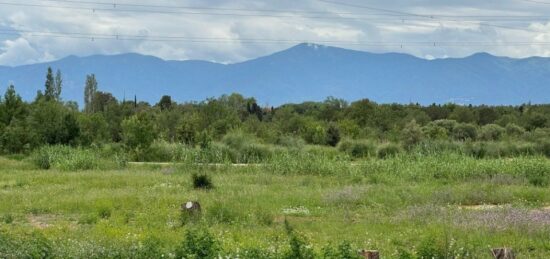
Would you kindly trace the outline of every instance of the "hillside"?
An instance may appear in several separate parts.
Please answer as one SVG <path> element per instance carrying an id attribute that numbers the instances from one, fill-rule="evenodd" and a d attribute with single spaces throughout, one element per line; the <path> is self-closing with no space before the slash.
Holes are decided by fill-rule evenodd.
<path id="1" fill-rule="evenodd" d="M 155 57 L 136 54 L 125 54 L 109 56 L 100 55 L 85 57 L 72 56 L 53 62 L 13 67 L 0 67 L 0 86 L 2 90 L 12 81 L 21 95 L 28 100 L 33 98 L 37 90 L 42 89 L 47 66 L 61 70 L 64 75 L 63 99 L 82 101 L 85 74 L 95 73 L 99 81 L 101 90 L 111 92 L 118 98 L 125 96 L 130 99 L 136 94 L 138 99 L 156 103 L 163 94 L 168 94 L 178 101 L 201 100 L 206 98 L 234 92 L 256 97 L 261 104 L 278 105 L 284 103 L 311 100 L 322 100 L 329 95 L 350 100 L 365 98 L 384 103 L 393 102 L 403 103 L 418 102 L 423 104 L 452 102 L 478 104 L 518 104 L 527 102 L 540 103 L 550 103 L 550 59 L 537 57 L 522 59 L 496 57 L 486 53 L 480 53 L 468 57 L 428 60 L 398 53 L 377 54 L 311 44 L 301 44 L 289 49 L 266 56 L 240 63 L 226 65 L 203 61 L 166 61 Z"/>

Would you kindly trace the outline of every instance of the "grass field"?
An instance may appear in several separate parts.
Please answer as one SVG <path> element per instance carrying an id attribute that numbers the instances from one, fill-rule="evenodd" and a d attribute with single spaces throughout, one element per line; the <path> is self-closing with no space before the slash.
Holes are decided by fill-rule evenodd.
<path id="1" fill-rule="evenodd" d="M 56 169 L 38 170 L 29 162 L 0 158 L 0 258 L 35 257 L 80 258 L 124 257 L 144 247 L 154 246 L 156 257 L 174 257 L 188 230 L 201 226 L 209 231 L 220 245 L 221 255 L 234 256 L 248 249 L 263 249 L 276 258 L 292 247 L 284 228 L 286 220 L 320 258 L 328 246 L 336 247 L 346 239 L 353 249 L 378 249 L 384 258 L 491 258 L 489 247 L 512 247 L 520 258 L 548 258 L 550 254 L 550 160 L 542 157 L 528 157 L 508 159 L 476 159 L 460 155 L 445 154 L 428 156 L 410 155 L 361 161 L 352 164 L 335 162 L 327 163 L 288 160 L 255 166 L 235 166 L 149 165 L 134 165 L 118 170 L 61 171 Z M 187 201 L 200 201 L 203 210 L 202 217 L 198 222 L 181 222 L 180 205 Z M 191 180 L 192 173 L 207 173 L 211 178 L 215 188 L 209 190 L 194 190 Z M 32 248 L 21 248 L 32 243 Z"/>

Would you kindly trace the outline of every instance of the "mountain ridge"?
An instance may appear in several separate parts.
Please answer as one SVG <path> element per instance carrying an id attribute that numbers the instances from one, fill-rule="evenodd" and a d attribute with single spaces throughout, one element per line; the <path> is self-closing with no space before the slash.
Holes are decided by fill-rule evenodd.
<path id="1" fill-rule="evenodd" d="M 64 99 L 82 102 L 85 75 L 93 73 L 97 76 L 100 90 L 111 92 L 118 98 L 137 95 L 138 99 L 155 103 L 165 94 L 170 95 L 177 101 L 198 101 L 234 92 L 257 98 L 260 103 L 268 105 L 278 105 L 290 102 L 319 101 L 329 96 L 333 96 L 351 101 L 366 98 L 383 103 L 402 103 L 417 102 L 423 104 L 451 102 L 455 100 L 468 100 L 464 103 L 481 104 L 493 104 L 550 103 L 550 86 L 544 83 L 550 81 L 550 58 L 539 57 L 519 58 L 501 57 L 482 52 L 462 58 L 425 59 L 402 53 L 373 53 L 309 43 L 302 43 L 290 48 L 265 56 L 241 62 L 226 64 L 200 60 L 164 60 L 154 56 L 131 53 L 112 55 L 92 55 L 84 57 L 70 56 L 51 62 L 11 67 L 0 66 L 0 89 L 4 89 L 10 82 L 14 83 L 18 92 L 27 100 L 32 100 L 37 91 L 43 88 L 45 73 L 48 66 L 63 71 L 65 85 L 62 95 Z"/>

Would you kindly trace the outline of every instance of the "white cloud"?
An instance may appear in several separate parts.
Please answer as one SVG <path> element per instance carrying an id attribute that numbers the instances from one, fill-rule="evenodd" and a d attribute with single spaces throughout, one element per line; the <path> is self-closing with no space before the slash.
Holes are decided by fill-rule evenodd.
<path id="1" fill-rule="evenodd" d="M 505 42 L 550 42 L 550 23 L 542 19 L 511 21 L 504 18 L 515 15 L 530 16 L 548 16 L 550 6 L 530 4 L 513 0 L 499 0 L 479 1 L 475 0 L 451 1 L 421 0 L 417 1 L 401 0 L 381 2 L 353 0 L 340 0 L 334 1 L 398 11 L 404 13 L 417 13 L 433 15 L 434 19 L 402 15 L 380 10 L 331 4 L 317 0 L 297 1 L 285 0 L 275 1 L 213 0 L 192 1 L 170 0 L 159 1 L 127 0 L 126 3 L 134 3 L 162 5 L 197 6 L 238 9 L 290 10 L 283 13 L 267 13 L 263 16 L 241 16 L 174 14 L 143 12 L 117 12 L 82 10 L 62 8 L 41 8 L 4 5 L 0 9 L 0 30 L 5 29 L 58 32 L 74 32 L 86 34 L 127 35 L 148 35 L 156 41 L 130 40 L 77 39 L 46 37 L 25 33 L 0 40 L 0 65 L 19 65 L 61 58 L 70 55 L 112 54 L 130 52 L 146 54 L 174 60 L 199 59 L 223 62 L 237 62 L 274 52 L 291 46 L 301 41 L 315 42 L 373 52 L 404 52 L 421 57 L 437 58 L 465 56 L 482 51 L 504 56 L 521 57 L 536 55 L 550 56 L 548 45 L 510 45 Z M 245 42 L 232 41 L 222 42 L 158 40 L 159 35 L 198 38 L 240 39 Z M 412 42 L 481 42 L 486 44 L 456 44 L 452 46 L 434 46 L 429 44 L 410 44 Z M 301 13 L 295 10 L 307 10 L 313 12 L 328 12 L 354 19 L 337 19 L 319 18 L 327 13 Z M 194 12 L 251 14 L 245 11 L 194 10 Z M 487 15 L 498 16 L 490 21 L 482 22 L 475 20 Z M 82 4 L 52 3 L 50 5 L 73 6 L 91 6 Z M 390 42 L 391 44 L 358 44 L 362 42 Z M 274 39 L 279 41 L 247 41 L 247 39 Z M 44 1 L 28 0 L 35 4 L 44 4 Z M 158 9 L 154 10 L 172 11 L 181 9 Z M 457 15 L 469 17 L 450 18 Z"/>
<path id="2" fill-rule="evenodd" d="M 3 42 L 3 46 L 0 47 L 0 64 L 24 64 L 41 62 L 50 61 L 55 57 L 46 51 L 44 52 L 38 51 L 34 48 L 30 44 L 25 38 L 19 38 L 15 40 L 7 40 Z"/>

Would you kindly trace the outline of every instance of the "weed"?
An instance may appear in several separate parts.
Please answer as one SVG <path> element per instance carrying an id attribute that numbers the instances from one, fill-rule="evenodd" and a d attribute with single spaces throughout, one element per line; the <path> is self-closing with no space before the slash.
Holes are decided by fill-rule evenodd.
<path id="1" fill-rule="evenodd" d="M 204 174 L 198 174 L 194 173 L 193 175 L 192 173 L 192 178 L 193 188 L 196 189 L 206 189 L 206 190 L 214 188 L 214 186 L 211 179 L 208 175 Z"/>

